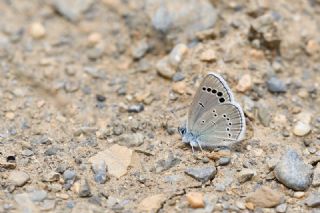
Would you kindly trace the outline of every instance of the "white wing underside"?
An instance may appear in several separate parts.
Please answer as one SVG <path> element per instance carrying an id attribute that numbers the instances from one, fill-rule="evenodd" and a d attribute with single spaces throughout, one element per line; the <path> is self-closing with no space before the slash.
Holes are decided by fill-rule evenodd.
<path id="1" fill-rule="evenodd" d="M 228 146 L 242 139 L 245 132 L 245 118 L 242 110 L 238 103 L 234 101 L 232 93 L 226 82 L 218 75 L 213 73 L 209 73 L 202 82 L 196 94 L 189 110 L 187 124 L 187 131 L 198 136 L 197 141 L 201 146 L 206 147 Z"/>

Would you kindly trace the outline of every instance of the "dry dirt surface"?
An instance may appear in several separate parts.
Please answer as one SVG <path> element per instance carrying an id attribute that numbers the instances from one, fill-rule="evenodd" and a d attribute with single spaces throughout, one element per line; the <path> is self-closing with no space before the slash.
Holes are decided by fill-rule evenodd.
<path id="1" fill-rule="evenodd" d="M 320 0 L 294 1 L 243 0 L 238 1 L 200 0 L 34 0 L 30 1 L 0 0 L 0 212 L 189 212 L 320 212 L 320 73 Z M 221 147 L 214 150 L 196 150 L 194 154 L 189 146 L 183 144 L 176 128 L 185 122 L 188 109 L 197 88 L 206 74 L 211 71 L 221 74 L 229 85 L 245 113 L 247 126 L 245 140 L 231 147 Z"/>

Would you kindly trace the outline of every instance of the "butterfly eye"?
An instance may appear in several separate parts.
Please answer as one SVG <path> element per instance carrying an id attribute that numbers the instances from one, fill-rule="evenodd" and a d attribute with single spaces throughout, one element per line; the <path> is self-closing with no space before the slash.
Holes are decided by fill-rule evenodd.
<path id="1" fill-rule="evenodd" d="M 230 128 L 226 128 L 227 131 L 230 131 Z"/>
<path id="2" fill-rule="evenodd" d="M 207 89 L 204 87 L 201 89 L 204 91 Z"/>
<path id="3" fill-rule="evenodd" d="M 223 117 L 226 118 L 226 114 L 223 114 Z"/>
<path id="4" fill-rule="evenodd" d="M 211 90 L 211 88 L 207 88 L 207 91 L 210 92 Z"/>
<path id="5" fill-rule="evenodd" d="M 218 90 L 212 89 L 212 93 L 214 93 L 214 94 L 218 92 L 216 91 Z"/>
<path id="6" fill-rule="evenodd" d="M 224 94 L 222 92 L 218 92 L 217 94 L 218 96 L 222 96 Z"/>
<path id="7" fill-rule="evenodd" d="M 227 118 L 225 119 L 229 121 L 230 119 L 231 118 Z"/>
<path id="8" fill-rule="evenodd" d="M 231 126 L 232 124 L 230 121 L 228 125 Z"/>
<path id="9" fill-rule="evenodd" d="M 231 137 L 231 134 L 229 132 L 228 136 Z"/>
<path id="10" fill-rule="evenodd" d="M 222 103 L 226 100 L 224 98 L 220 98 L 219 101 L 221 103 Z"/>
<path id="11" fill-rule="evenodd" d="M 186 128 L 180 127 L 178 127 L 178 132 L 182 135 L 184 135 L 186 132 Z"/>

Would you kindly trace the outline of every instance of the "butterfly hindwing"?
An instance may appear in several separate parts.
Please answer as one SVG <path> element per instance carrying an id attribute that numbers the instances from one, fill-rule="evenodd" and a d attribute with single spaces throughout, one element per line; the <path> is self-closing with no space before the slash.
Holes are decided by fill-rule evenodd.
<path id="1" fill-rule="evenodd" d="M 237 141 L 241 140 L 244 134 L 245 128 L 245 119 L 242 111 L 239 105 L 234 103 L 226 103 L 224 104 L 220 104 L 208 111 L 203 116 L 203 120 L 197 123 L 202 125 L 197 131 L 199 135 L 198 139 L 201 145 L 208 147 L 222 146 L 223 145 L 230 144 Z"/>

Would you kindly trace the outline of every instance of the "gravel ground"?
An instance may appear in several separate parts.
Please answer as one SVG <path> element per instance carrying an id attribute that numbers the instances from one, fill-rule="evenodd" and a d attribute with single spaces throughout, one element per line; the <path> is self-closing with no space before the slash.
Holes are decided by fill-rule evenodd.
<path id="1" fill-rule="evenodd" d="M 320 68 L 320 39 L 319 22 L 320 2 L 316 0 L 302 1 L 276 1 L 158 0 L 71 0 L 31 1 L 1 0 L 0 5 L 0 176 L 0 212 L 207 212 L 318 212 L 320 207 Z M 248 127 L 244 141 L 229 148 L 191 152 L 191 148 L 183 144 L 176 128 L 184 122 L 195 91 L 203 78 L 210 71 L 221 74 L 227 81 L 244 110 Z"/>

